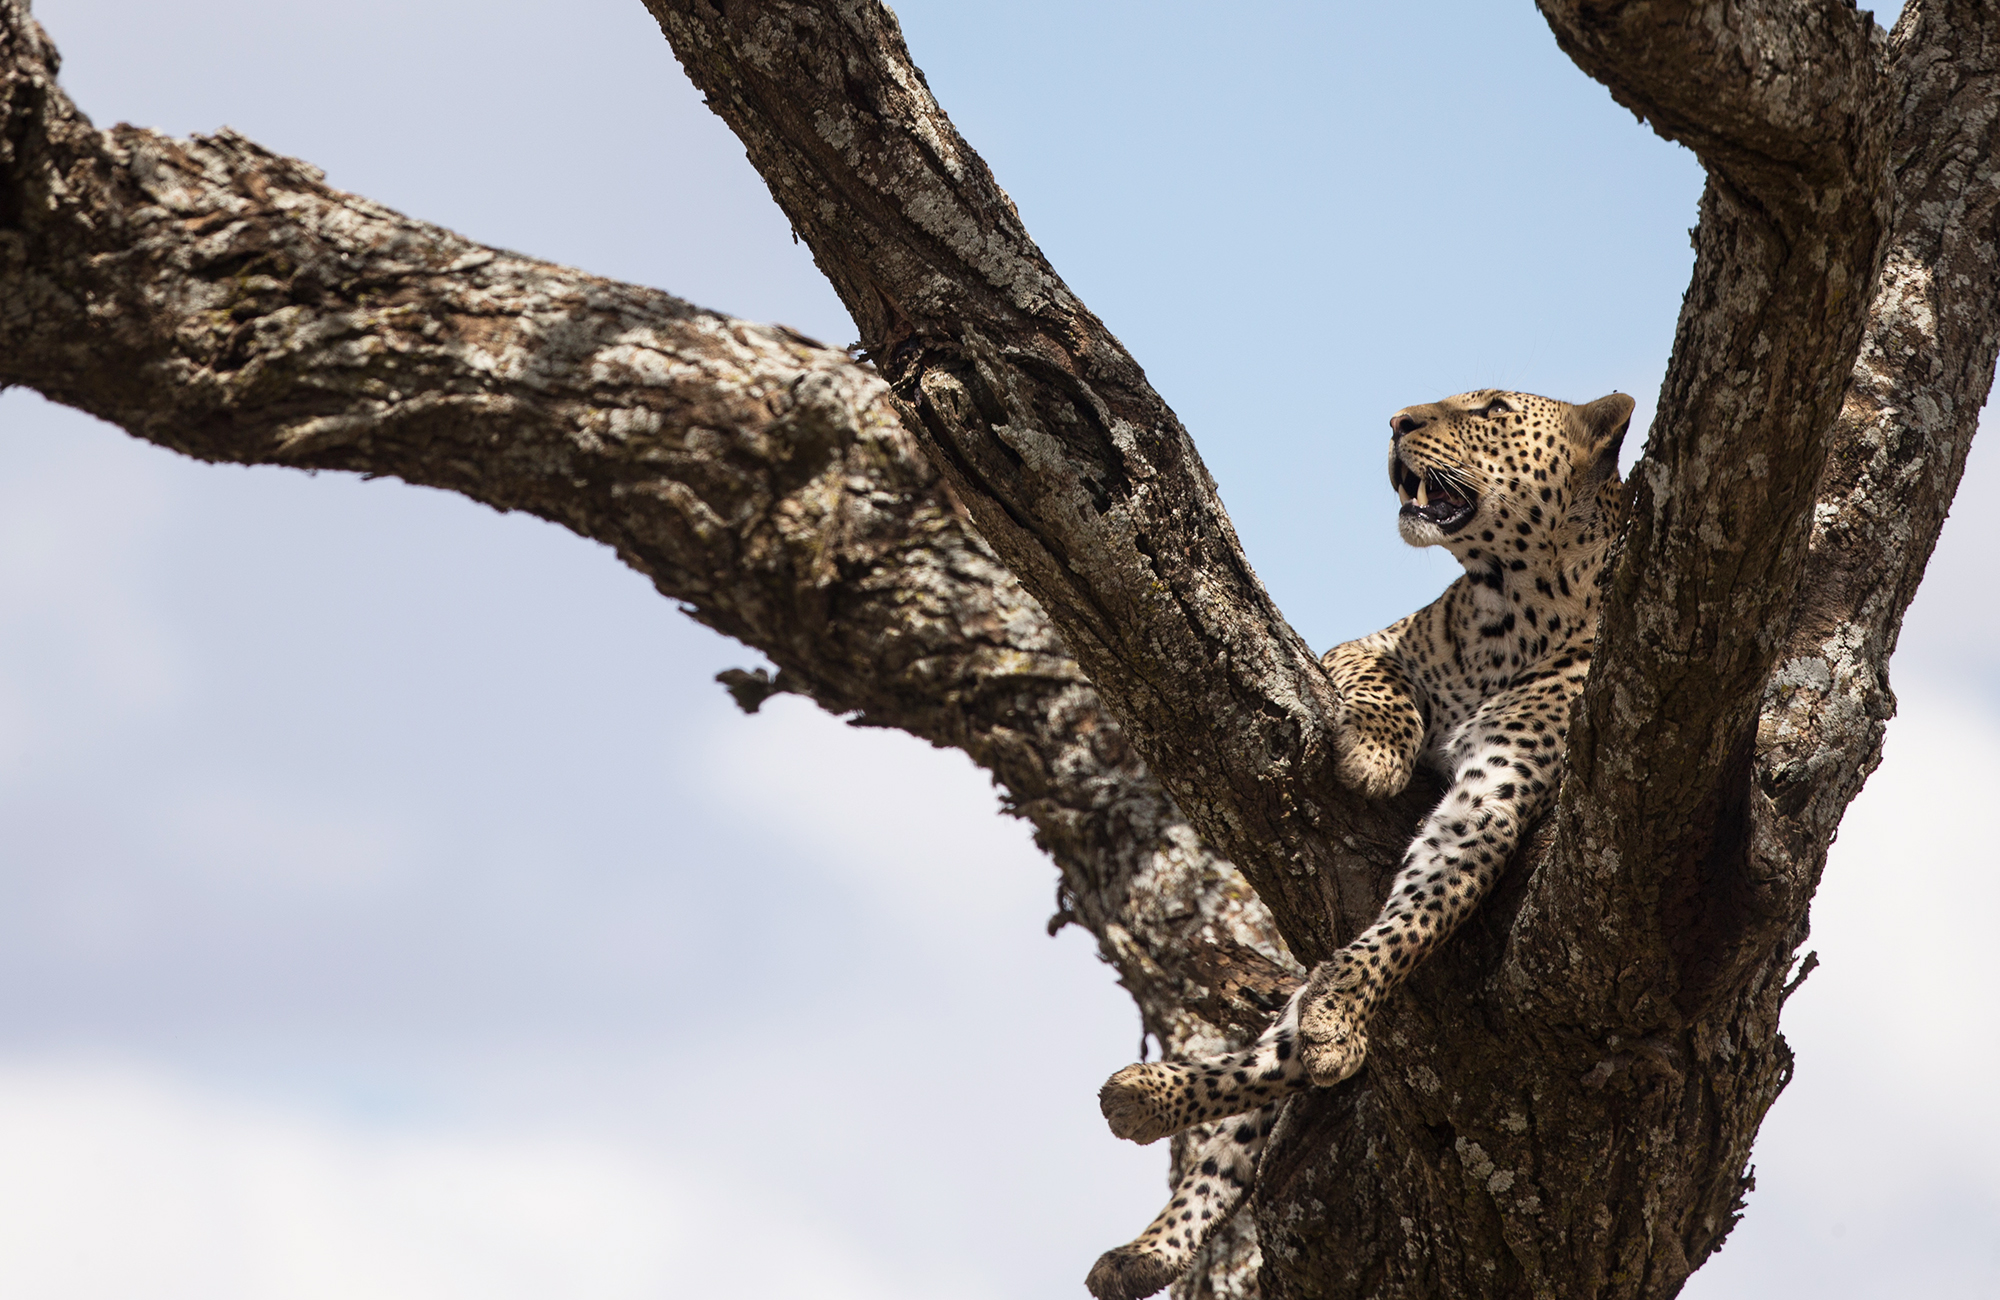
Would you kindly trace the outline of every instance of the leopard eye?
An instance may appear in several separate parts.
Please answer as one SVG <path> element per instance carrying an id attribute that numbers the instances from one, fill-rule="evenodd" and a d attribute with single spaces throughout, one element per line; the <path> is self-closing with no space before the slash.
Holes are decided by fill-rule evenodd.
<path id="1" fill-rule="evenodd" d="M 1513 413 L 1513 409 L 1510 404 L 1503 399 L 1493 399 L 1482 408 L 1481 415 L 1491 417 L 1497 414 Z"/>

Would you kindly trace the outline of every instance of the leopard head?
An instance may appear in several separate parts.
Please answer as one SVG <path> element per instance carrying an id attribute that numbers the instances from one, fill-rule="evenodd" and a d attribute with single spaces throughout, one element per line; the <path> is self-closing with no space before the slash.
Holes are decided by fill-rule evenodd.
<path id="1" fill-rule="evenodd" d="M 1513 391 L 1479 390 L 1400 410 L 1391 417 L 1390 477 L 1402 501 L 1398 531 L 1413 546 L 1445 545 L 1469 569 L 1504 566 L 1517 571 L 1556 556 L 1595 530 L 1607 487 L 1617 488 L 1617 455 L 1634 407 L 1633 399 L 1617 392 L 1581 406 Z"/>

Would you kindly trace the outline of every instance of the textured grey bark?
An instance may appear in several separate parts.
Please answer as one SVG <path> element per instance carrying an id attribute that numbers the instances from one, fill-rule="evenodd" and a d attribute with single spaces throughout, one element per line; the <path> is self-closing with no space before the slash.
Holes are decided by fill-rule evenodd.
<path id="1" fill-rule="evenodd" d="M 910 425 L 994 549 L 1041 604 L 1074 655 L 1194 826 L 1245 872 L 1302 960 L 1319 961 L 1375 910 L 1378 858 L 1347 847 L 1379 819 L 1335 779 L 1340 730 L 1337 701 L 1315 653 L 1285 622 L 1252 571 L 1188 435 L 1132 359 L 1043 259 L 1004 193 L 931 97 L 889 10 L 874 4 L 713 4 L 649 2 L 692 80 L 731 127 L 857 322 L 869 351 L 906 406 Z"/>
<path id="2" fill-rule="evenodd" d="M 1063 871 L 1059 915 L 1088 926 L 1169 1051 L 1197 1050 L 1256 1027 L 1301 971 L 1366 922 L 1429 791 L 1374 805 L 1339 786 L 1340 702 L 1252 573 L 1188 436 L 1131 359 L 1045 263 L 1001 190 L 931 97 L 888 11 L 870 3 L 650 3 L 679 58 L 733 129 L 860 325 L 873 367 L 792 334 L 479 245 L 324 186 L 316 171 L 231 135 L 189 141 L 90 126 L 54 85 L 55 55 L 16 0 L 0 0 L 0 384 L 22 384 L 198 458 L 388 474 L 540 515 L 605 543 L 701 620 L 766 652 L 779 677 L 730 682 L 747 706 L 775 687 L 964 750 L 990 769 Z M 1995 105 L 2000 103 L 2000 18 L 1989 4 L 1914 2 L 1891 38 L 1842 4 L 1544 4 L 1556 37 L 1583 68 L 1709 167 L 1695 275 L 1685 306 L 1558 812 L 1523 850 L 1487 908 L 1380 1015 L 1367 1071 L 1293 1105 L 1267 1163 L 1256 1211 L 1183 1289 L 1184 1294 L 1669 1296 L 1733 1224 L 1751 1138 L 1790 1070 L 1776 1018 L 1832 830 L 1879 754 L 1889 651 L 1957 482 L 2000 341 Z"/>
<path id="3" fill-rule="evenodd" d="M 544 517 L 605 543 L 703 622 L 763 650 L 780 669 L 776 683 L 731 683 L 752 708 L 773 686 L 967 752 L 992 771 L 1064 870 L 1059 910 L 1096 933 L 1140 1005 L 1147 1029 L 1178 1050 L 1259 1024 L 1296 974 L 1263 909 L 1228 864 L 1203 847 L 1156 786 L 1033 602 L 970 529 L 898 421 L 882 380 L 844 354 L 786 331 L 707 312 L 667 295 L 487 248 L 324 185 L 317 170 L 229 134 L 183 141 L 128 127 L 97 132 L 54 84 L 55 52 L 18 6 L 0 6 L 0 376 L 199 459 L 390 475 Z"/>

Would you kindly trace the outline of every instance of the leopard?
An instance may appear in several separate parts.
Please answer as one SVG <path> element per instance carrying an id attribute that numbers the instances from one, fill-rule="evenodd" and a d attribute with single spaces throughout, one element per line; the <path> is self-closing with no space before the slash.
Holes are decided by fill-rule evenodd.
<path id="1" fill-rule="evenodd" d="M 1183 1275 L 1206 1240 L 1244 1204 L 1283 1104 L 1296 1093 L 1349 1080 L 1365 1064 L 1371 1015 L 1485 898 L 1529 825 L 1550 807 L 1561 776 L 1571 712 L 1591 666 L 1612 547 L 1623 531 L 1626 505 L 1617 461 L 1636 403 L 1621 392 L 1579 405 L 1519 392 L 1481 389 L 1398 410 L 1390 418 L 1389 477 L 1400 501 L 1397 530 L 1412 547 L 1444 547 L 1464 569 L 1437 600 L 1379 632 L 1334 646 L 1321 661 L 1338 694 L 1336 779 L 1369 799 L 1397 795 L 1425 768 L 1446 788 L 1406 849 L 1377 920 L 1309 974 L 1258 1038 L 1241 1051 L 1132 1065 L 1115 1073 L 1100 1091 L 1100 1108 L 1114 1136 L 1143 1144 L 1186 1132 L 1182 1172 L 1164 1209 L 1138 1237 L 1101 1255 L 1085 1281 L 1097 1300 L 1139 1300 Z"/>

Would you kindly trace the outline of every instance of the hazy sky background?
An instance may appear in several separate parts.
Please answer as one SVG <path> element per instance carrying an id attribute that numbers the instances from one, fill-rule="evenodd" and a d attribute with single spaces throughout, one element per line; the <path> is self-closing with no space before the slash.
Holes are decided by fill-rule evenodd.
<path id="1" fill-rule="evenodd" d="M 1112 1141 L 1095 1112 L 1095 1087 L 1137 1049 L 1137 1018 L 1079 930 L 1046 938 L 1054 875 L 963 757 L 843 724 L 789 698 L 742 717 L 710 677 L 759 657 L 694 625 L 602 549 L 544 524 L 390 482 L 197 465 L 17 391 L 0 398 L 0 1293 L 29 1300 L 242 1300 L 1080 1296 L 1083 1271 L 1158 1208 L 1165 1155 Z M 1397 542 L 1380 441 L 1388 411 L 1489 384 L 1583 400 L 1622 388 L 1650 414 L 1689 267 L 1700 171 L 1565 63 L 1530 5 L 1248 6 L 928 2 L 897 7 L 928 81 L 1070 283 L 1128 344 L 1194 431 L 1261 575 L 1315 646 L 1371 631 L 1433 597 L 1452 566 Z M 42 2 L 69 92 L 94 119 L 200 133 L 225 125 L 325 168 L 331 183 L 486 240 L 846 343 L 855 333 L 724 128 L 704 110 L 637 0 L 537 5 Z M 2000 1050 L 1988 932 L 2000 903 L 1984 785 L 2000 767 L 2000 621 L 1991 604 L 1992 513 L 1963 510 L 1948 527 L 1894 668 L 1903 714 L 1833 853 L 1811 940 L 1824 962 L 1786 1012 L 1799 1074 L 1764 1126 L 1748 1217 L 1687 1296 L 1988 1297 L 2000 1290 L 2000 1138 L 1986 1122 Z M 1961 503 L 2000 491 L 2000 453 L 1976 449 Z"/>

